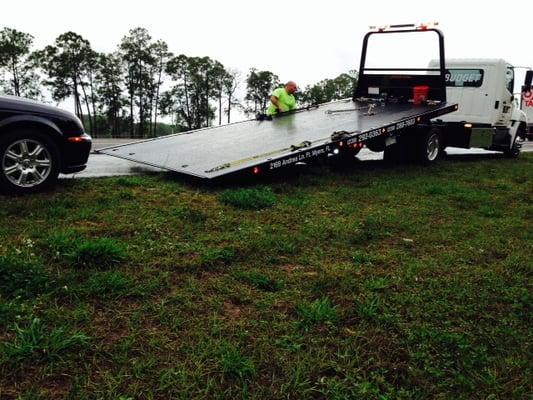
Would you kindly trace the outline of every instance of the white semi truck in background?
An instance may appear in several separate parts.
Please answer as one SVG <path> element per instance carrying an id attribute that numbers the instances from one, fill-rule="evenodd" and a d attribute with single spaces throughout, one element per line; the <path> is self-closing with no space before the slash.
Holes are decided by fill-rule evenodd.
<path id="1" fill-rule="evenodd" d="M 441 117 L 437 120 L 444 125 L 443 129 L 448 133 L 443 138 L 448 138 L 454 147 L 460 147 L 469 148 L 473 147 L 499 151 L 510 157 L 517 157 L 520 152 L 520 140 L 525 138 L 528 125 L 526 114 L 521 109 L 513 94 L 515 79 L 514 66 L 502 59 L 446 59 L 446 91 L 448 102 L 459 104 L 459 110 Z M 432 60 L 429 65 L 433 67 L 437 65 L 437 60 Z M 441 146 L 445 148 L 447 144 L 445 140 Z"/>
<path id="2" fill-rule="evenodd" d="M 533 138 L 533 89 L 532 85 L 533 71 L 529 69 L 526 73 L 526 78 L 524 86 L 522 86 L 521 97 L 521 109 L 525 114 L 527 118 L 526 138 L 531 141 Z"/>

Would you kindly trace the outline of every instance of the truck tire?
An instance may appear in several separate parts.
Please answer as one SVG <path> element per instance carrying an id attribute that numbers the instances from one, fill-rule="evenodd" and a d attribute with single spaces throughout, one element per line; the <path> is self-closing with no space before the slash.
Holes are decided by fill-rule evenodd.
<path id="1" fill-rule="evenodd" d="M 60 157 L 58 148 L 51 138 L 44 134 L 30 129 L 19 129 L 0 137 L 0 188 L 7 193 L 20 194 L 35 193 L 49 188 L 55 184 L 60 170 Z"/>
<path id="2" fill-rule="evenodd" d="M 437 161 L 441 152 L 441 141 L 440 130 L 436 128 L 433 128 L 426 131 L 420 133 L 418 137 L 416 149 L 416 157 L 419 162 L 425 165 L 431 164 Z"/>
<path id="3" fill-rule="evenodd" d="M 518 158 L 520 154 L 521 150 L 521 144 L 518 143 L 519 133 L 520 132 L 517 132 L 514 139 L 513 143 L 511 147 L 504 150 L 504 153 L 505 157 L 510 158 Z"/>
<path id="4" fill-rule="evenodd" d="M 516 142 L 516 137 L 511 148 L 507 149 L 504 150 L 503 153 L 507 158 L 518 158 L 518 157 L 520 154 L 520 148 Z"/>

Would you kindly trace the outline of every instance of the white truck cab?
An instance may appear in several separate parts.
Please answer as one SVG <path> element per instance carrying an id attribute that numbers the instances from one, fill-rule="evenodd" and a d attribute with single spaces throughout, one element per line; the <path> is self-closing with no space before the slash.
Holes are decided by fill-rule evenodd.
<path id="1" fill-rule="evenodd" d="M 466 148 L 477 147 L 493 150 L 503 151 L 506 155 L 514 157 L 518 156 L 520 149 L 520 144 L 515 140 L 519 137 L 525 138 L 527 119 L 513 95 L 515 76 L 513 66 L 509 63 L 502 59 L 447 59 L 445 76 L 447 101 L 460 104 L 458 110 L 444 116 L 438 121 L 443 123 L 449 134 L 450 141 L 444 145 L 457 146 Z M 431 60 L 430 67 L 438 66 L 438 60 Z"/>

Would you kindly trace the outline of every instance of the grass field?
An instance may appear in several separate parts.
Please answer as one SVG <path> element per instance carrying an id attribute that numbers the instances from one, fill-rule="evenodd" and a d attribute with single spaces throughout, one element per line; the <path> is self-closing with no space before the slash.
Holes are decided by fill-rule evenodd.
<path id="1" fill-rule="evenodd" d="M 449 159 L 429 168 L 413 166 L 388 166 L 380 162 L 367 162 L 344 171 L 314 166 L 302 174 L 241 187 L 208 187 L 180 181 L 166 175 L 64 181 L 55 192 L 19 198 L 0 197 L 0 399 L 330 399 L 524 399 L 532 397 L 532 358 L 533 155 L 526 154 L 516 161 L 493 156 Z"/>

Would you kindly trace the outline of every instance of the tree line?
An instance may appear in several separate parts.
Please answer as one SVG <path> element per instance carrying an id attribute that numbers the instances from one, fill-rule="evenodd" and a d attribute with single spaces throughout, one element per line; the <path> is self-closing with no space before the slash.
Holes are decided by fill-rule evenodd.
<path id="1" fill-rule="evenodd" d="M 58 36 L 53 43 L 41 49 L 33 49 L 34 37 L 30 34 L 5 27 L 0 32 L 0 91 L 5 94 L 46 101 L 50 98 L 57 103 L 67 100 L 73 101 L 75 114 L 81 119 L 92 136 L 131 137 L 153 137 L 164 134 L 201 128 L 231 122 L 232 111 L 237 109 L 250 116 L 266 111 L 271 91 L 282 84 L 274 72 L 251 69 L 245 78 L 238 70 L 225 67 L 222 63 L 209 57 L 190 57 L 183 54 L 176 55 L 170 51 L 166 42 L 162 40 L 154 40 L 146 29 L 138 27 L 130 30 L 122 39 L 113 53 L 102 53 L 95 51 L 88 40 L 74 32 L 67 32 Z M 325 79 L 306 88 L 297 94 L 299 105 L 304 106 L 350 97 L 357 78 L 354 70 L 332 79 Z M 245 96 L 238 98 L 239 88 L 245 83 Z M 160 123 L 160 118 L 165 118 L 170 124 Z"/>

